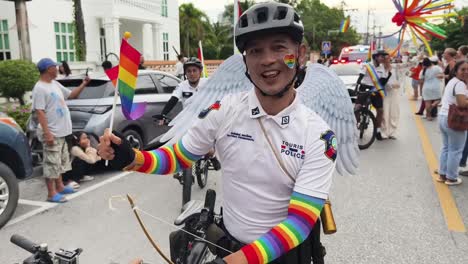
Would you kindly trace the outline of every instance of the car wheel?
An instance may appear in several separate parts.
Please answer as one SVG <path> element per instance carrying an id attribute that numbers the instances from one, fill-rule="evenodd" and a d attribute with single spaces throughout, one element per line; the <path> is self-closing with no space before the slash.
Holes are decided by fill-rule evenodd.
<path id="1" fill-rule="evenodd" d="M 18 183 L 16 177 L 14 173 L 7 165 L 0 161 L 0 228 L 4 226 L 12 216 L 17 206 L 19 195 Z"/>
<path id="2" fill-rule="evenodd" d="M 140 149 L 140 151 L 143 147 L 143 141 L 141 135 L 136 131 L 132 129 L 127 129 L 129 130 L 124 131 L 123 136 L 124 134 L 125 139 L 127 139 L 130 143 L 133 148 Z"/>

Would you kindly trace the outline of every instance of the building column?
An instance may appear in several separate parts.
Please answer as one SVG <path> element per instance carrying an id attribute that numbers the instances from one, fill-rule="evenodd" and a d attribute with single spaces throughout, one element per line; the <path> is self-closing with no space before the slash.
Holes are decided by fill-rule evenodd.
<path id="1" fill-rule="evenodd" d="M 142 32 L 143 50 L 142 55 L 144 56 L 145 60 L 153 60 L 155 59 L 154 55 L 154 34 L 152 29 L 153 27 L 151 24 L 145 23 L 142 28 Z"/>
<path id="2" fill-rule="evenodd" d="M 120 25 L 119 18 L 113 17 L 109 17 L 111 18 L 104 18 L 103 21 L 103 26 L 105 30 L 105 37 L 106 41 L 107 53 L 112 52 L 118 55 L 119 57 L 120 43 L 121 38 L 120 33 Z M 108 58 L 111 59 L 115 59 L 112 57 Z"/>
<path id="3" fill-rule="evenodd" d="M 153 23 L 152 29 L 153 31 L 153 46 L 154 60 L 163 60 L 162 55 L 162 42 L 161 37 L 162 39 L 161 32 L 161 28 L 160 30 L 161 24 L 157 23 Z"/>

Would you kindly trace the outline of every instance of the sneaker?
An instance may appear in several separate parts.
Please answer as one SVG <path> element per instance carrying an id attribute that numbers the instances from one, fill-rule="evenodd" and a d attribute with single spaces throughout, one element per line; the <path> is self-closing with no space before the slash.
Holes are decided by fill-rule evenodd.
<path id="1" fill-rule="evenodd" d="M 438 179 L 437 177 L 436 180 L 438 182 L 446 182 L 448 180 L 445 175 L 439 175 Z"/>
<path id="2" fill-rule="evenodd" d="M 74 181 L 70 181 L 68 185 L 66 186 L 69 186 L 73 188 L 74 189 L 78 189 L 80 188 L 80 184 L 78 184 L 78 183 Z"/>
<path id="3" fill-rule="evenodd" d="M 445 184 L 450 185 L 458 185 L 462 183 L 462 179 L 461 178 L 457 178 L 456 180 L 447 179 L 445 182 Z"/>
<path id="4" fill-rule="evenodd" d="M 81 180 L 81 182 L 91 181 L 94 180 L 94 177 L 87 175 L 85 175 Z"/>

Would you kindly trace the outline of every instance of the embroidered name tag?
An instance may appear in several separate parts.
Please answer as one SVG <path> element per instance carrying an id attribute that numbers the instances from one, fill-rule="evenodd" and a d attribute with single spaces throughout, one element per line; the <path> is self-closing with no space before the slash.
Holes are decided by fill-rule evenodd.
<path id="1" fill-rule="evenodd" d="M 236 138 L 244 140 L 253 141 L 254 141 L 253 137 L 250 135 L 241 133 L 231 132 L 226 136 L 233 138 Z"/>

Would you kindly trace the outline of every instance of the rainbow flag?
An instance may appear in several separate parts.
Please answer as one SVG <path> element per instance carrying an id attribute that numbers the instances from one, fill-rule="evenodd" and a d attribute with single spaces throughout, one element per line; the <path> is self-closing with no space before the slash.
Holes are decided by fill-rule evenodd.
<path id="1" fill-rule="evenodd" d="M 365 65 L 367 72 L 369 75 L 374 85 L 374 89 L 371 91 L 377 91 L 382 97 L 386 96 L 386 92 L 384 88 L 381 83 L 380 83 L 378 74 L 376 71 L 374 66 L 369 63 L 367 63 L 363 64 Z"/>
<path id="2" fill-rule="evenodd" d="M 116 87 L 117 83 L 119 70 L 119 66 L 117 65 L 110 69 L 105 71 L 106 74 L 109 78 L 113 84 L 114 88 Z"/>
<path id="3" fill-rule="evenodd" d="M 340 25 L 340 32 L 343 33 L 347 32 L 348 29 L 350 25 L 350 16 L 347 17 L 343 20 L 342 21 Z"/>
<path id="4" fill-rule="evenodd" d="M 119 65 L 105 72 L 107 73 L 114 85 L 118 85 L 118 88 L 120 96 L 122 111 L 125 117 L 129 120 L 135 120 L 141 117 L 145 111 L 146 103 L 133 103 L 133 100 L 136 87 L 138 72 L 138 67 L 141 55 L 137 50 L 130 45 L 126 39 L 122 39 L 120 51 L 120 58 Z M 116 72 L 118 72 L 118 78 L 116 78 Z M 118 70 L 114 69 L 118 67 Z"/>

